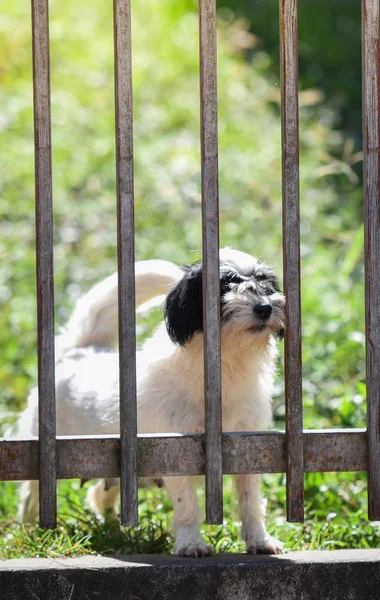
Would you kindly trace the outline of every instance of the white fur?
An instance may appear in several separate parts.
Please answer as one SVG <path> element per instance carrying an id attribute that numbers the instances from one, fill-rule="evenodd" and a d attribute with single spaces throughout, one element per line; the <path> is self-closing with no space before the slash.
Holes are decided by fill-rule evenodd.
<path id="1" fill-rule="evenodd" d="M 80 299 L 64 333 L 59 341 L 60 348 L 56 371 L 57 435 L 119 434 L 119 412 L 118 353 L 99 348 L 110 345 L 115 339 L 117 312 L 117 279 L 114 275 L 96 286 Z M 276 344 L 273 335 L 280 318 L 276 312 L 283 308 L 284 300 L 281 294 L 272 295 L 273 313 L 265 329 L 252 332 L 252 297 L 247 290 L 235 286 L 231 291 L 225 308 L 235 315 L 222 327 L 221 338 L 223 431 L 250 431 L 267 429 L 271 421 L 271 396 L 276 354 Z M 138 429 L 139 433 L 204 432 L 203 347 L 203 334 L 199 331 L 184 348 L 172 343 L 163 323 L 137 354 L 138 391 Z M 191 556 L 202 556 L 214 552 L 201 538 L 199 527 L 199 510 L 191 477 L 166 477 L 165 483 L 174 505 L 174 520 L 176 532 L 175 554 Z M 242 534 L 248 552 L 281 552 L 281 544 L 266 533 L 258 475 L 238 475 L 235 480 L 242 521 Z M 163 261 L 150 261 L 152 270 L 139 271 L 141 263 L 136 264 L 136 285 L 137 305 L 176 283 L 181 272 L 178 268 Z M 19 434 L 23 438 L 37 435 L 37 390 L 33 390 L 29 399 L 27 408 L 21 419 Z M 90 488 L 88 499 L 95 510 L 101 514 L 116 501 L 115 488 L 106 490 L 101 482 Z M 24 521 L 34 518 L 37 510 L 36 485 L 28 483 L 23 488 L 21 500 L 21 515 Z M 258 262 L 248 255 L 229 249 L 222 249 L 220 258 L 243 272 Z"/>

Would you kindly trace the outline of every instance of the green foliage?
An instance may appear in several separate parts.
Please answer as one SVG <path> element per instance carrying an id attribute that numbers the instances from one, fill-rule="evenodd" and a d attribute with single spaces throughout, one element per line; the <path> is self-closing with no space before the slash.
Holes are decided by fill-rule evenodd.
<path id="1" fill-rule="evenodd" d="M 323 113 L 350 133 L 359 143 L 361 135 L 361 3 L 356 0 L 347 0 L 343 3 L 339 0 L 303 0 L 298 6 L 299 60 L 299 68 L 300 84 L 302 89 L 317 88 L 324 91 L 326 101 Z M 273 61 L 273 73 L 279 73 L 279 0 L 258 0 L 251 2 L 244 0 L 218 0 L 218 5 L 226 10 L 226 18 L 230 18 L 228 9 L 248 19 L 253 33 L 259 37 L 256 41 L 260 48 L 269 53 Z"/>
<path id="2" fill-rule="evenodd" d="M 100 0 L 56 0 L 51 3 L 51 56 L 56 322 L 61 326 L 79 294 L 116 268 L 116 236 L 112 6 Z M 305 425 L 309 428 L 363 426 L 365 417 L 364 320 L 361 216 L 358 211 L 358 188 L 353 166 L 356 160 L 351 142 L 342 145 L 342 136 L 330 128 L 331 120 L 304 103 L 300 112 L 303 314 Z M 198 23 L 192 0 L 147 0 L 133 5 L 133 45 L 136 226 L 137 259 L 159 257 L 182 263 L 197 260 L 201 246 L 200 213 Z M 28 389 L 36 380 L 33 135 L 32 110 L 30 7 L 21 0 L 3 0 L 0 23 L 0 155 L 5 168 L 0 171 L 0 302 L 1 349 L 0 432 L 13 425 L 17 412 L 24 407 Z M 218 50 L 221 245 L 229 245 L 258 255 L 281 271 L 281 151 L 278 100 L 278 78 L 274 76 L 270 57 L 262 51 L 255 51 L 249 63 L 238 49 L 241 39 L 250 39 L 241 24 L 233 24 L 230 17 L 220 20 Z M 42 532 L 36 527 L 22 528 L 16 524 L 14 484 L 2 484 L 0 500 L 3 556 L 50 555 L 96 552 L 162 551 L 171 548 L 165 493 L 140 492 L 141 527 L 134 531 L 121 531 L 99 521 L 84 508 L 84 492 L 74 483 L 60 486 L 61 528 L 55 533 Z M 271 515 L 276 515 L 271 531 L 288 540 L 287 548 L 377 545 L 375 529 L 365 521 L 365 499 L 363 479 L 346 475 L 307 477 L 308 520 L 305 527 L 283 524 L 284 506 L 283 477 L 265 477 Z M 237 523 L 230 518 L 222 527 L 205 530 L 218 550 L 242 549 L 237 536 Z M 274 402 L 276 426 L 282 428 L 284 394 L 280 367 Z M 147 336 L 161 317 L 158 311 L 138 322 L 139 340 Z M 226 492 L 226 515 L 233 513 L 234 503 L 230 490 Z M 330 149 L 344 148 L 340 159 Z M 324 515 L 336 513 L 326 524 Z"/>

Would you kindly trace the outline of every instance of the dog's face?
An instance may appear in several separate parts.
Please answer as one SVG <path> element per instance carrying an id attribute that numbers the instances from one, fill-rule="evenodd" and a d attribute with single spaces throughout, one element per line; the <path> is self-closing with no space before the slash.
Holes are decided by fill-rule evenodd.
<path id="1" fill-rule="evenodd" d="M 273 335 L 280 338 L 284 335 L 285 312 L 285 300 L 279 288 L 278 281 L 271 268 L 250 255 L 225 247 L 220 252 L 220 273 L 221 319 L 222 333 L 252 338 Z M 168 294 L 165 304 L 165 319 L 168 333 L 174 343 L 184 347 L 197 332 L 203 332 L 202 269 L 202 262 L 198 262 L 184 268 L 184 276 Z"/>

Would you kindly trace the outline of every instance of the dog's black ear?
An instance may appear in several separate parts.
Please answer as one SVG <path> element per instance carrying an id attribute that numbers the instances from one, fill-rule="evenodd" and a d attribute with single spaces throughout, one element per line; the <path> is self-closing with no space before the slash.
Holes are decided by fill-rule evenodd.
<path id="1" fill-rule="evenodd" d="M 186 345 L 192 338 L 196 332 L 203 331 L 203 312 L 202 289 L 202 264 L 199 262 L 184 268 L 184 276 L 168 294 L 164 305 L 165 321 L 167 330 L 170 337 L 173 342 L 181 346 Z"/>

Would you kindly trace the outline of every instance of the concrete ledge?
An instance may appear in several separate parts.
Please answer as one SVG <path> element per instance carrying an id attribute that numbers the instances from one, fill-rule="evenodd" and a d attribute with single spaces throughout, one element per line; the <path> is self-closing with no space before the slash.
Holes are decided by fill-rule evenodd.
<path id="1" fill-rule="evenodd" d="M 1 597 L 5 600 L 212 600 L 320 600 L 361 600 L 380 600 L 380 550 L 315 551 L 287 554 L 279 557 L 236 555 L 232 554 L 200 559 L 181 559 L 176 557 L 155 555 L 126 556 L 109 558 L 97 556 L 90 556 L 74 559 L 25 559 L 0 561 L 0 583 Z"/>

